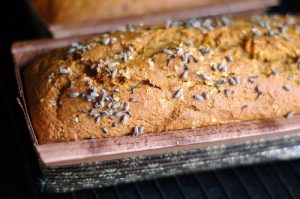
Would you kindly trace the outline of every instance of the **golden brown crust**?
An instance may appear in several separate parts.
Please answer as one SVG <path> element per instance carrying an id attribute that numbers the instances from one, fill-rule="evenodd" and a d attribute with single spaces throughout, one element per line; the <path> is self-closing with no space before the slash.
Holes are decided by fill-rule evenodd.
<path id="1" fill-rule="evenodd" d="M 115 0 L 111 1 L 103 0 L 40 0 L 34 0 L 34 2 L 38 11 L 46 21 L 52 24 L 68 23 L 89 22 L 105 19 L 116 18 L 161 12 L 171 10 L 192 8 L 196 6 L 202 6 L 211 2 L 204 0 L 162 0 Z M 225 0 L 215 0 L 215 3 L 219 2 L 223 2 Z"/>
<path id="2" fill-rule="evenodd" d="M 289 17 L 254 17 L 250 20 L 245 18 L 232 19 L 230 23 L 228 18 L 207 19 L 190 21 L 181 25 L 177 23 L 168 24 L 168 28 L 161 26 L 138 27 L 133 30 L 103 34 L 67 48 L 55 50 L 37 60 L 25 69 L 25 80 L 29 110 L 32 122 L 40 143 L 58 142 L 134 134 L 134 127 L 144 126 L 144 133 L 190 128 L 249 120 L 278 117 L 300 112 L 300 49 L 299 18 Z M 125 107 L 124 103 L 130 103 L 129 109 Z M 141 133 L 137 127 L 135 134 Z M 121 122 L 128 119 L 126 123 Z"/>

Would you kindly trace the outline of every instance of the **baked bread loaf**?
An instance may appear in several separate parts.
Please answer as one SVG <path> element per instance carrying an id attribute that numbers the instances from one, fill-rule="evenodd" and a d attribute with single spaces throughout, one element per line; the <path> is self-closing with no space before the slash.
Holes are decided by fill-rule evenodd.
<path id="1" fill-rule="evenodd" d="M 156 13 L 165 11 L 181 9 L 186 9 L 205 5 L 213 3 L 207 0 L 137 0 L 116 0 L 112 1 L 106 0 L 33 0 L 33 4 L 38 12 L 48 23 L 53 24 L 63 24 L 70 23 L 87 22 L 91 22 L 103 19 L 120 18 L 124 17 Z M 231 1 L 233 0 L 214 0 L 215 4 L 222 2 Z"/>
<path id="2" fill-rule="evenodd" d="M 28 106 L 32 123 L 40 143 L 57 142 L 128 135 L 139 135 L 145 133 L 194 128 L 250 120 L 279 117 L 284 116 L 289 117 L 300 112 L 300 32 L 299 17 L 289 16 L 285 17 L 277 16 L 254 16 L 250 18 L 231 18 L 226 17 L 192 20 L 184 22 L 170 21 L 163 25 L 135 27 L 131 26 L 126 30 L 107 33 L 87 39 L 80 43 L 75 43 L 66 48 L 54 50 L 36 60 L 26 68 L 24 74 Z"/>

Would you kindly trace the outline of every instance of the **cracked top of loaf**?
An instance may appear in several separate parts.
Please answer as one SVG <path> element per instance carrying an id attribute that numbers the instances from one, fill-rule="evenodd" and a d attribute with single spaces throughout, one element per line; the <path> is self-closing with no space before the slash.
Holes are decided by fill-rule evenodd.
<path id="1" fill-rule="evenodd" d="M 300 112 L 300 23 L 299 16 L 274 16 L 253 16 L 249 18 L 231 18 L 227 17 L 196 19 L 183 22 L 169 21 L 165 24 L 153 26 L 130 26 L 125 30 L 111 32 L 92 37 L 68 47 L 54 50 L 40 57 L 26 67 L 24 73 L 27 102 L 32 123 L 40 143 L 58 142 L 127 135 L 140 135 L 144 133 L 194 128 L 249 120 L 289 116 Z"/>

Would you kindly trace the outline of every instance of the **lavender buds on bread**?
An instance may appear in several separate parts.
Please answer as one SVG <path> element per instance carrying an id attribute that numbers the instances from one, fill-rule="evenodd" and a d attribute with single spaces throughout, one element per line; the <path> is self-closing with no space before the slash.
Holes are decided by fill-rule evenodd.
<path id="1" fill-rule="evenodd" d="M 224 16 L 217 18 L 196 19 L 182 22 L 175 21 L 160 25 L 135 27 L 127 31 L 119 31 L 101 34 L 65 48 L 53 50 L 34 61 L 24 71 L 27 102 L 32 123 L 40 143 L 58 142 L 128 135 L 138 136 L 142 134 L 223 124 L 242 121 L 280 117 L 290 117 L 300 111 L 300 18 L 292 16 L 253 16 L 249 18 L 229 18 Z"/>

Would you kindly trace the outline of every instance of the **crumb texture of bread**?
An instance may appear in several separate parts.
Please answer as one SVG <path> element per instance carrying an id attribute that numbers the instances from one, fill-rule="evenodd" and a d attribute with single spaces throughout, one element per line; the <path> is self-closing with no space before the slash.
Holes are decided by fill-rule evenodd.
<path id="1" fill-rule="evenodd" d="M 198 19 L 181 22 L 175 21 L 160 25 L 134 27 L 129 25 L 128 30 L 100 34 L 65 48 L 54 50 L 38 58 L 25 68 L 24 75 L 27 102 L 32 123 L 40 143 L 45 143 L 69 141 L 159 132 L 182 129 L 187 129 L 250 120 L 272 118 L 285 116 L 289 117 L 300 111 L 300 25 L 298 16 L 253 16 L 249 18 L 230 18 L 226 17 Z"/>

